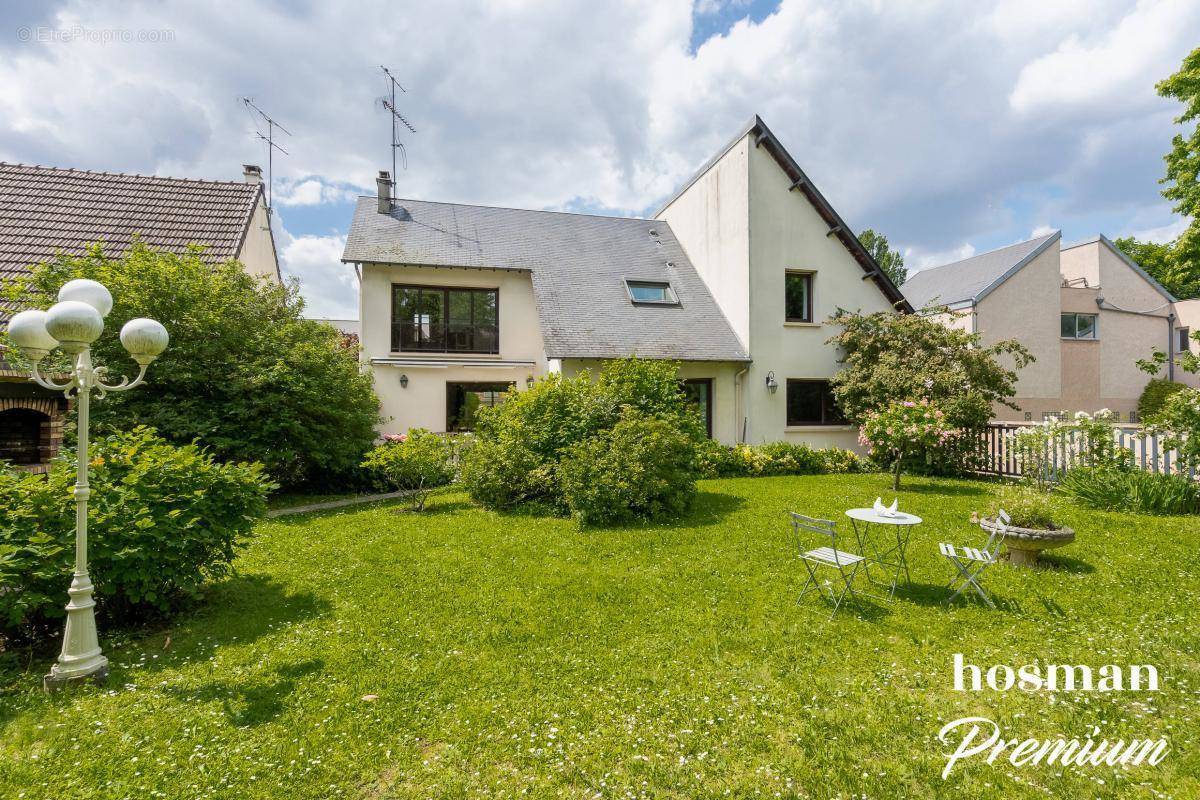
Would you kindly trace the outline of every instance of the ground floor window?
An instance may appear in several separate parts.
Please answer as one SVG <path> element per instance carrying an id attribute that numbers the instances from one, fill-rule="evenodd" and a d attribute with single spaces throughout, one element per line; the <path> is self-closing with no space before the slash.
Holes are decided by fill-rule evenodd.
<path id="1" fill-rule="evenodd" d="M 467 383 L 447 383 L 447 419 L 446 430 L 452 432 L 473 430 L 475 426 L 475 417 L 479 407 L 492 407 L 501 402 L 504 394 L 513 388 L 513 382 L 471 382 Z"/>
<path id="2" fill-rule="evenodd" d="M 699 408 L 705 423 L 707 436 L 712 439 L 712 390 L 713 380 L 709 378 L 701 378 L 697 379 L 690 379 L 682 381 L 682 390 L 689 402 Z"/>
<path id="3" fill-rule="evenodd" d="M 845 423 L 845 419 L 837 407 L 829 381 L 825 380 L 797 379 L 787 379 L 786 413 L 788 426 L 827 425 L 839 425 Z"/>

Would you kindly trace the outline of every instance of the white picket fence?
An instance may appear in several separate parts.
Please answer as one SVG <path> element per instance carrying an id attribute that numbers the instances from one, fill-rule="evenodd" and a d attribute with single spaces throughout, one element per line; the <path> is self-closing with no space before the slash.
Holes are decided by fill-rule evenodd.
<path id="1" fill-rule="evenodd" d="M 1185 468 L 1180 464 L 1177 453 L 1164 447 L 1157 435 L 1147 434 L 1139 425 L 1113 425 L 1113 444 L 1130 450 L 1136 465 L 1141 469 L 1155 473 L 1174 474 L 1186 474 L 1194 480 L 1198 477 L 1195 467 Z M 1018 423 L 991 422 L 980 434 L 981 453 L 983 460 L 981 471 L 987 474 L 1018 477 L 1022 475 L 1026 457 L 1016 443 L 1016 436 L 1021 431 L 1035 426 Z M 1087 466 L 1082 434 L 1078 430 L 1060 433 L 1048 446 L 1051 471 L 1057 475 L 1074 466 Z"/>

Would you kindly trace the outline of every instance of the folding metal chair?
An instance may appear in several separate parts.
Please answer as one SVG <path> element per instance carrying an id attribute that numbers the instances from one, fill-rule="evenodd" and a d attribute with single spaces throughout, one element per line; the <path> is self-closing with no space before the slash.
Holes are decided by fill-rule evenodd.
<path id="1" fill-rule="evenodd" d="M 946 606 L 952 602 L 970 586 L 988 606 L 995 609 L 995 605 L 980 584 L 979 579 L 986 569 L 997 563 L 1000 549 L 1003 543 L 1011 518 L 1004 510 L 1000 509 L 993 529 L 983 548 L 964 546 L 956 547 L 949 543 L 939 543 L 939 551 L 957 568 L 957 573 L 947 585 L 947 588 L 957 588 L 947 600 Z"/>
<path id="2" fill-rule="evenodd" d="M 860 567 L 865 566 L 866 560 L 863 556 L 839 549 L 836 526 L 833 521 L 813 518 L 790 511 L 792 531 L 798 553 L 808 572 L 808 578 L 796 602 L 801 601 L 806 594 L 814 589 L 834 603 L 831 619 L 847 596 L 857 600 L 860 594 L 853 589 L 852 582 Z M 840 575 L 843 585 L 841 592 L 837 592 L 829 580 L 822 581 L 817 578 L 817 570 L 822 568 L 831 568 Z M 806 550 L 804 532 L 814 532 L 829 538 L 829 546 Z"/>

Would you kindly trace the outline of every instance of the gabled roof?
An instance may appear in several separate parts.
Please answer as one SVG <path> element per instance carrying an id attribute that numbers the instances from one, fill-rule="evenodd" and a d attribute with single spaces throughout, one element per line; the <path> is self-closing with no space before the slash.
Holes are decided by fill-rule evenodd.
<path id="1" fill-rule="evenodd" d="M 1090 239 L 1064 246 L 1061 250 L 1068 250 L 1098 242 L 1104 244 L 1133 270 L 1149 283 L 1152 287 L 1170 302 L 1179 302 L 1172 294 L 1105 235 L 1101 234 Z"/>
<path id="2" fill-rule="evenodd" d="M 871 278 L 891 304 L 901 311 L 913 311 L 908 300 L 880 267 L 854 233 L 759 116 L 755 115 L 725 146 L 699 168 L 654 214 L 656 218 L 706 173 L 746 136 L 753 134 L 755 147 L 765 147 L 792 182 L 792 189 L 801 191 L 830 228 L 831 235 L 835 235 L 861 266 L 867 277 Z"/>
<path id="3" fill-rule="evenodd" d="M 362 197 L 358 202 L 342 259 L 347 262 L 529 271 L 548 358 L 614 358 L 630 355 L 698 361 L 748 361 L 747 354 L 667 223 L 663 221 L 396 199 L 389 214 L 378 213 L 376 197 Z M 634 305 L 629 298 L 625 280 L 669 281 L 679 299 L 679 306 Z"/>
<path id="4" fill-rule="evenodd" d="M 104 241 L 108 253 L 117 255 L 129 246 L 136 235 L 149 247 L 182 253 L 190 243 L 206 245 L 205 258 L 220 262 L 238 256 L 263 188 L 259 183 L 213 181 L 53 168 L 0 162 L 0 279 L 22 273 L 32 265 L 52 258 L 59 252 L 75 256 L 97 241 Z"/>
<path id="5" fill-rule="evenodd" d="M 1023 267 L 1062 239 L 1060 230 L 1048 235 L 977 255 L 970 258 L 917 272 L 899 287 L 914 307 L 920 308 L 932 301 L 947 305 L 979 301 Z"/>

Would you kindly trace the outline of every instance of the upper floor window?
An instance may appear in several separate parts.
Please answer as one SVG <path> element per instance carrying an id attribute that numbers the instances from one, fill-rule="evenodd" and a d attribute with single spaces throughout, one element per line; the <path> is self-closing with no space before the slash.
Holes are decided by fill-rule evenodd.
<path id="1" fill-rule="evenodd" d="M 788 379 L 786 390 L 786 425 L 791 426 L 844 424 L 845 419 L 836 404 L 829 382 L 825 380 Z"/>
<path id="2" fill-rule="evenodd" d="M 1098 315 L 1090 314 L 1062 313 L 1061 318 L 1061 337 L 1065 339 L 1098 339 Z"/>
<path id="3" fill-rule="evenodd" d="M 674 291 L 668 282 L 626 280 L 626 285 L 631 301 L 638 304 L 678 305 L 679 301 Z"/>
<path id="4" fill-rule="evenodd" d="M 1180 327 L 1176 329 L 1177 335 L 1177 352 L 1185 353 L 1190 351 L 1190 327 Z"/>
<path id="5" fill-rule="evenodd" d="M 813 323 L 813 304 L 812 299 L 813 273 L 801 272 L 786 272 L 785 277 L 785 321 Z"/>
<path id="6" fill-rule="evenodd" d="M 408 285 L 393 285 L 393 294 L 391 347 L 393 351 L 453 352 L 473 353 L 498 353 L 498 289 L 457 288 Z"/>

